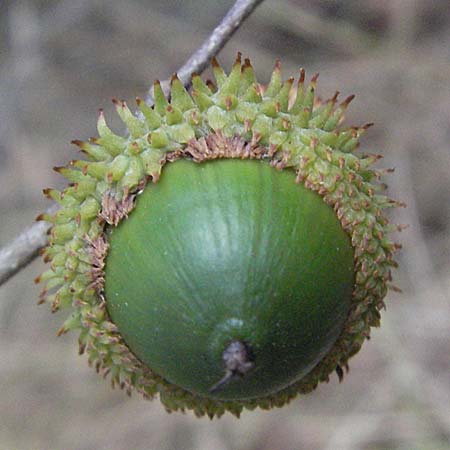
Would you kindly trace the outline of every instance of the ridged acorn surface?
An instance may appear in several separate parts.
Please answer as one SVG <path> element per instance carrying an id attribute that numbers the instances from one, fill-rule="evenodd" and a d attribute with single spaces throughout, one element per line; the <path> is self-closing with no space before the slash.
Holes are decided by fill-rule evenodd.
<path id="1" fill-rule="evenodd" d="M 215 85 L 193 74 L 191 94 L 174 75 L 169 103 L 157 81 L 154 86 L 155 105 L 151 107 L 138 99 L 139 114 L 133 114 L 124 102 L 115 101 L 117 111 L 129 131 L 125 138 L 110 131 L 101 111 L 98 122 L 99 137 L 86 142 L 74 141 L 87 156 L 56 170 L 69 180 L 69 186 L 61 192 L 48 188 L 44 193 L 62 206 L 54 215 L 43 214 L 38 218 L 52 223 L 44 258 L 51 267 L 36 280 L 46 283 L 40 302 L 50 302 L 53 312 L 64 307 L 72 310 L 58 334 L 78 328 L 80 353 L 87 352 L 90 364 L 129 393 L 135 389 L 149 398 L 158 395 L 168 411 L 192 409 L 197 415 L 221 416 L 226 410 L 238 416 L 244 408 L 282 406 L 298 394 L 310 392 L 335 371 L 341 380 L 349 358 L 358 352 L 373 326 L 378 326 L 384 298 L 390 285 L 394 254 L 399 247 L 388 235 L 401 227 L 390 224 L 383 210 L 400 204 L 383 194 L 385 185 L 379 181 L 386 171 L 372 168 L 379 156 L 354 153 L 367 126 L 346 128 L 339 126 L 352 96 L 337 105 L 337 93 L 324 103 L 315 97 L 316 75 L 306 87 L 303 69 L 295 86 L 293 77 L 283 82 L 278 62 L 267 87 L 258 83 L 248 59 L 242 64 L 239 55 L 229 75 L 213 60 Z"/>

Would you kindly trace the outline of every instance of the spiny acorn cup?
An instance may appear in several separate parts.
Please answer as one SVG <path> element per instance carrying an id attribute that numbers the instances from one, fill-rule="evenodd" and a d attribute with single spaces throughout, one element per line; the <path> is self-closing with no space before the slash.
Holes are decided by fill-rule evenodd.
<path id="1" fill-rule="evenodd" d="M 36 280 L 46 284 L 40 298 L 55 310 L 66 308 L 72 310 L 58 334 L 78 329 L 80 353 L 87 352 L 90 364 L 129 393 L 135 389 L 150 399 L 158 394 L 167 411 L 192 409 L 197 415 L 221 416 L 226 410 L 238 416 L 244 408 L 282 406 L 298 394 L 312 391 L 335 370 L 341 380 L 349 358 L 358 352 L 373 326 L 378 326 L 384 298 L 390 285 L 394 254 L 399 247 L 388 235 L 401 227 L 389 223 L 383 210 L 400 204 L 382 194 L 386 186 L 379 181 L 386 171 L 372 168 L 379 155 L 355 155 L 360 136 L 369 126 L 343 128 L 339 126 L 352 96 L 337 105 L 338 93 L 324 103 L 315 97 L 317 74 L 307 86 L 303 69 L 295 87 L 293 77 L 283 82 L 278 62 L 267 87 L 258 83 L 248 58 L 242 65 L 240 53 L 229 75 L 213 60 L 215 85 L 193 74 L 191 94 L 174 75 L 168 102 L 158 81 L 154 86 L 154 107 L 138 99 L 139 114 L 133 114 L 124 102 L 113 101 L 129 132 L 125 138 L 110 131 L 101 111 L 98 122 L 99 137 L 86 142 L 73 141 L 87 157 L 55 169 L 70 181 L 62 192 L 47 188 L 44 193 L 62 206 L 55 214 L 38 216 L 52 224 L 43 257 L 51 267 Z"/>

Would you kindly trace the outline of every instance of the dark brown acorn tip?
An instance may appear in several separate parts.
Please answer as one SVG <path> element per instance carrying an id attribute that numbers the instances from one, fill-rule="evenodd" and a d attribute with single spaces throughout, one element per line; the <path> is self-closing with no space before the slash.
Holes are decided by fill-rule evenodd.
<path id="1" fill-rule="evenodd" d="M 226 386 L 233 378 L 242 377 L 250 370 L 254 367 L 251 355 L 251 350 L 245 342 L 237 341 L 232 341 L 224 351 L 222 357 L 225 364 L 225 376 L 210 388 L 209 392 L 213 393 L 217 392 Z"/>

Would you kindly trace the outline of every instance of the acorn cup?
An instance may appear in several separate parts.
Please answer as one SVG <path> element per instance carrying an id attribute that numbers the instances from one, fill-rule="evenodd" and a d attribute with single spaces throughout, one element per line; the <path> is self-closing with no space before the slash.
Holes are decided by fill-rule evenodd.
<path id="1" fill-rule="evenodd" d="M 71 313 L 57 334 L 79 329 L 79 351 L 88 355 L 89 364 L 129 393 L 135 389 L 149 399 L 158 395 L 168 411 L 192 409 L 197 416 L 220 417 L 226 410 L 237 416 L 245 409 L 280 407 L 300 393 L 308 393 L 335 371 L 341 380 L 349 358 L 358 352 L 372 327 L 380 325 L 380 311 L 391 281 L 391 268 L 396 266 L 393 256 L 400 246 L 388 236 L 401 226 L 390 224 L 383 210 L 401 205 L 383 194 L 386 187 L 379 179 L 388 171 L 371 167 L 381 156 L 356 154 L 360 136 L 369 126 L 345 128 L 339 126 L 353 95 L 337 105 L 338 93 L 323 103 L 315 97 L 317 74 L 307 86 L 303 69 L 295 86 L 293 77 L 283 82 L 278 61 L 267 86 L 258 83 L 248 58 L 242 65 L 240 53 L 229 75 L 213 60 L 216 85 L 193 74 L 191 94 L 174 75 L 168 102 L 159 83 L 155 81 L 153 108 L 138 99 L 139 114 L 134 115 L 123 101 L 113 101 L 129 133 L 127 137 L 116 136 L 107 126 L 102 111 L 98 120 L 98 137 L 87 142 L 73 141 L 87 157 L 56 170 L 69 180 L 69 186 L 61 192 L 48 188 L 43 193 L 62 206 L 55 214 L 38 216 L 52 224 L 43 258 L 51 267 L 36 280 L 46 284 L 39 301 L 51 303 L 53 311 L 70 308 Z"/>

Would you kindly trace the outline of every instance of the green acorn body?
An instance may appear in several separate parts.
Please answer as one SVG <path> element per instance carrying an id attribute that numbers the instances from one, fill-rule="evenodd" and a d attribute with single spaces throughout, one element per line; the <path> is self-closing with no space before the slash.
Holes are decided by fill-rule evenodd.
<path id="1" fill-rule="evenodd" d="M 255 398 L 277 392 L 308 373 L 327 352 L 338 337 L 349 310 L 354 283 L 353 254 L 350 242 L 331 208 L 312 192 L 295 184 L 295 174 L 289 171 L 279 172 L 262 161 L 221 160 L 197 164 L 181 160 L 166 168 L 159 182 L 147 188 L 137 201 L 134 213 L 111 233 L 105 273 L 105 293 L 109 313 L 127 343 L 139 358 L 167 380 L 192 392 L 206 395 L 224 374 L 223 354 L 230 342 L 240 342 L 247 346 L 249 368 L 214 393 L 215 397 L 230 399 Z"/>
<path id="2" fill-rule="evenodd" d="M 337 95 L 323 104 L 314 99 L 316 76 L 305 89 L 303 70 L 295 88 L 292 78 L 283 83 L 278 63 L 267 87 L 259 85 L 248 60 L 242 65 L 239 57 L 228 76 L 215 61 L 213 65 L 217 88 L 193 75 L 191 95 L 174 76 L 169 104 L 156 82 L 154 108 L 138 100 L 141 116 L 134 116 L 123 102 L 114 102 L 130 133 L 126 138 L 115 135 L 108 128 L 101 113 L 98 126 L 99 137 L 88 142 L 74 141 L 87 155 L 87 160 L 72 162 L 69 167 L 57 169 L 72 183 L 62 192 L 46 190 L 47 195 L 62 205 L 56 215 L 40 217 L 53 223 L 44 257 L 52 265 L 38 280 L 48 283 L 40 298 L 57 308 L 72 307 L 72 313 L 59 332 L 80 329 L 80 351 L 88 353 L 90 363 L 130 393 L 133 387 L 149 398 L 158 394 L 168 411 L 191 409 L 198 415 L 221 416 L 226 410 L 238 415 L 245 408 L 281 406 L 299 393 L 309 392 L 336 370 L 340 379 L 349 359 L 379 323 L 379 312 L 391 278 L 394 253 L 398 247 L 387 235 L 399 227 L 389 224 L 382 210 L 398 204 L 382 194 L 381 171 L 370 167 L 379 157 L 354 155 L 360 134 L 368 127 L 338 128 L 351 97 L 336 107 Z"/>

